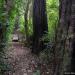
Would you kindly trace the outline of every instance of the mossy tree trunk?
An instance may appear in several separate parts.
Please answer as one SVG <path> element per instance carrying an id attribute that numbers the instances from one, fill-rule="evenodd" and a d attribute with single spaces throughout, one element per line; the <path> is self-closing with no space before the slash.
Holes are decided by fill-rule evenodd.
<path id="1" fill-rule="evenodd" d="M 2 3 L 2 5 L 1 9 L 2 7 L 1 11 L 2 11 L 0 14 L 0 74 L 4 75 L 4 73 L 6 70 L 6 66 L 4 62 L 5 50 L 4 52 L 5 48 L 7 39 L 6 33 L 7 34 L 8 25 L 7 21 L 8 23 L 10 8 L 11 10 L 11 5 L 10 4 L 12 3 L 9 3 L 13 0 L 3 0 Z"/>

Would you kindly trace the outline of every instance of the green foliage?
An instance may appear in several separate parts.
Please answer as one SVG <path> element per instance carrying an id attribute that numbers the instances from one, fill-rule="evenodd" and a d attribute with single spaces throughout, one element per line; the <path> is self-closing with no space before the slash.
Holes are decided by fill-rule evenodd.
<path id="1" fill-rule="evenodd" d="M 29 18 L 28 23 L 29 35 L 32 35 L 33 31 L 33 28 L 32 19 L 30 19 Z"/>
<path id="2" fill-rule="evenodd" d="M 25 34 L 25 30 L 24 23 L 24 16 L 22 14 L 20 17 L 20 32 L 24 34 Z"/>
<path id="3" fill-rule="evenodd" d="M 13 28 L 14 22 L 15 18 L 14 20 L 15 16 L 15 11 L 13 7 L 8 13 L 9 13 L 8 17 L 7 14 L 4 8 L 4 0 L 0 0 L 0 21 L 2 25 L 2 35 L 3 35 L 2 39 L 0 39 L 1 40 L 0 43 L 0 75 L 2 74 L 3 75 L 2 71 L 4 71 L 8 69 L 7 66 L 7 65 L 4 61 L 5 57 L 4 59 L 6 50 L 5 48 L 8 44 L 9 37 L 10 39 L 11 37 L 10 38 Z M 13 13 L 13 11 L 14 11 L 14 12 Z M 1 34 L 0 33 L 0 35 L 1 35 Z"/>
<path id="4" fill-rule="evenodd" d="M 42 52 L 41 50 L 39 57 L 41 61 L 47 64 L 51 62 L 52 62 L 54 55 L 53 47 L 54 43 L 54 39 L 53 39 L 49 36 L 51 35 L 47 33 L 47 34 L 44 35 L 41 39 L 42 42 L 43 40 L 45 48 Z"/>
<path id="5" fill-rule="evenodd" d="M 24 36 L 25 32 L 25 23 L 24 16 L 22 14 L 20 17 L 20 31 Z M 33 30 L 32 19 L 30 19 L 29 18 L 28 23 L 27 27 L 28 25 L 28 30 L 29 36 L 31 36 L 33 32 Z"/>
<path id="6" fill-rule="evenodd" d="M 34 72 L 33 75 L 41 75 L 41 74 L 40 70 L 38 70 Z"/>
<path id="7" fill-rule="evenodd" d="M 13 7 L 11 7 L 10 11 L 7 13 L 9 14 L 7 17 L 6 12 L 4 9 L 4 1 L 6 0 L 0 0 L 0 22 L 2 23 L 3 31 L 3 38 L 1 43 L 0 41 L 0 58 L 1 58 L 3 59 L 0 59 L 0 70 L 6 69 L 6 67 L 3 58 L 4 60 L 3 55 L 4 57 L 4 48 L 2 47 L 4 47 L 9 44 L 7 43 L 12 40 L 11 37 L 12 39 L 12 35 L 15 23 L 15 19 L 18 14 L 20 18 L 19 22 L 20 24 L 20 31 L 24 36 L 25 34 L 25 28 L 24 24 L 25 26 L 24 14 L 26 10 L 26 7 L 28 0 L 13 0 Z M 50 55 L 53 55 L 51 53 L 53 49 L 52 48 L 54 40 L 55 35 L 55 31 L 57 27 L 59 16 L 58 17 L 59 10 L 58 12 L 59 4 L 59 0 L 47 0 L 47 4 L 45 5 L 47 5 L 47 9 L 48 23 L 48 27 L 49 33 L 48 31 L 47 35 L 44 35 L 41 40 L 44 41 L 48 41 L 48 43 L 44 43 L 48 46 L 44 51 L 41 55 L 42 55 L 42 59 L 47 61 L 47 60 L 51 59 Z M 29 34 L 27 35 L 31 36 L 33 34 L 33 30 L 32 17 L 28 19 L 28 32 Z"/>
<path id="8" fill-rule="evenodd" d="M 52 62 L 54 58 L 54 49 L 53 48 L 55 40 L 56 29 L 57 29 L 59 17 L 59 0 L 47 0 L 47 5 L 46 3 L 47 7 L 47 11 L 48 23 L 48 30 L 49 32 L 42 37 L 41 40 L 44 41 L 44 45 L 47 47 L 41 52 L 39 58 L 40 56 L 41 61 L 48 64 L 49 62 L 49 65 L 51 61 Z"/>
<path id="9" fill-rule="evenodd" d="M 59 0 L 47 0 L 47 10 L 48 22 L 48 27 L 50 38 L 53 38 L 55 33 L 55 28 L 57 27 L 58 21 L 59 15 L 58 17 L 59 13 L 58 15 L 59 11 Z"/>
<path id="10" fill-rule="evenodd" d="M 0 18 L 3 12 L 3 8 L 4 0 L 0 0 Z"/>

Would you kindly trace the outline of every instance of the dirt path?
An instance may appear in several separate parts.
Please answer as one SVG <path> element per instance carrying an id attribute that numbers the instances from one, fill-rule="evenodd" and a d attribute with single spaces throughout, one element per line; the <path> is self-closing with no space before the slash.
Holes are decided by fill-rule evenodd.
<path id="1" fill-rule="evenodd" d="M 6 54 L 6 55 L 8 59 L 7 59 L 9 67 L 10 67 L 9 71 L 7 71 L 5 75 L 53 75 L 49 72 L 51 71 L 48 67 L 48 65 L 47 65 L 42 62 L 41 61 L 37 56 L 32 54 L 30 49 L 26 47 L 25 47 L 21 44 L 18 42 L 12 42 L 9 49 L 8 50 Z"/>
<path id="2" fill-rule="evenodd" d="M 38 64 L 39 60 L 37 56 L 36 58 L 36 56 L 31 54 L 31 50 L 30 49 L 23 46 L 21 46 L 23 45 L 18 42 L 13 42 L 12 45 L 13 46 L 9 49 L 8 54 L 8 59 L 9 63 L 11 66 L 11 70 L 10 70 L 8 75 L 36 75 L 40 75 L 40 70 L 37 68 L 39 68 L 37 64 Z M 36 74 L 36 73 L 37 73 L 38 74 Z"/>

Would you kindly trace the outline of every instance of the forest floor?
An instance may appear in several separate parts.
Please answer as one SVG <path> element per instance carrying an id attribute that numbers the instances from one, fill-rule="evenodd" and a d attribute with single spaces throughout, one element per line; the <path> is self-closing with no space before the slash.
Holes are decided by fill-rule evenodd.
<path id="1" fill-rule="evenodd" d="M 10 47 L 8 51 L 7 52 L 8 63 L 10 67 L 11 65 L 10 71 L 9 69 L 8 73 L 5 74 L 8 75 L 49 75 L 51 74 L 47 71 L 47 67 L 45 63 L 44 65 L 37 56 L 31 53 L 31 50 L 29 48 L 22 46 L 24 45 L 18 42 L 12 42 Z"/>

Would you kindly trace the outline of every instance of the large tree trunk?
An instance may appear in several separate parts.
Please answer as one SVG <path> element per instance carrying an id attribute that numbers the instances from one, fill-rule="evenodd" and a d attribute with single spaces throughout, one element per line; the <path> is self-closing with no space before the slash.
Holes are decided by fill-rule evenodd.
<path id="1" fill-rule="evenodd" d="M 41 39 L 43 35 L 46 34 L 47 30 L 48 31 L 47 19 L 46 8 L 46 0 L 34 0 L 33 11 L 33 48 L 32 52 L 36 53 L 36 54 L 43 49 L 42 46 L 43 48 L 42 43 L 41 41 L 40 43 L 40 37 Z"/>
<path id="2" fill-rule="evenodd" d="M 71 32 L 71 37 L 72 39 L 71 38 L 72 42 L 72 53 L 71 66 L 71 73 L 72 71 L 75 75 L 75 0 L 72 0 L 71 15 L 71 28 L 70 26 Z"/>
<path id="3" fill-rule="evenodd" d="M 58 31 L 56 37 L 56 43 L 55 52 L 56 66 L 55 65 L 56 68 L 54 74 L 55 75 L 64 75 L 65 73 L 69 73 L 73 71 L 74 73 L 75 71 L 75 62 L 74 64 L 75 60 L 75 50 L 74 52 L 75 46 L 74 48 L 75 42 L 75 1 L 73 0 L 60 0 L 60 10 L 61 8 L 60 12 L 59 10 L 60 14 L 59 20 L 60 18 L 59 23 Z"/>

